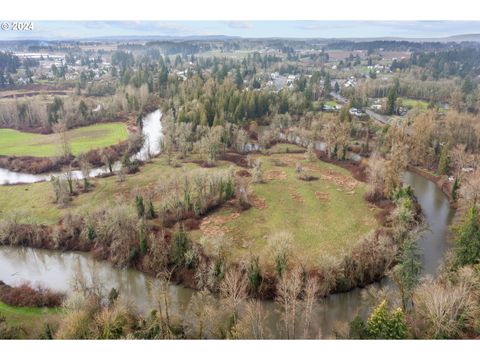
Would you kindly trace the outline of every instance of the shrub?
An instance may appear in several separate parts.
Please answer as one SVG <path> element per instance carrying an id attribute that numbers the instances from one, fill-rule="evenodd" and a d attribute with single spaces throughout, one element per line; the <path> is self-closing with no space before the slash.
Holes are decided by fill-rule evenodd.
<path id="1" fill-rule="evenodd" d="M 305 154 L 305 159 L 310 162 L 312 162 L 316 160 L 317 158 L 316 153 L 315 155 L 314 147 L 313 143 L 310 143 L 307 148 L 307 150 Z"/>
<path id="2" fill-rule="evenodd" d="M 193 268 L 198 260 L 198 253 L 196 249 L 195 248 L 191 248 L 186 251 L 184 256 L 185 260 L 185 266 L 188 268 Z"/>
<path id="3" fill-rule="evenodd" d="M 185 255 L 189 247 L 189 243 L 187 235 L 185 231 L 182 229 L 176 232 L 175 232 L 172 238 L 172 242 L 169 257 L 171 262 L 177 266 L 182 267 L 185 265 Z"/>
<path id="4" fill-rule="evenodd" d="M 478 274 L 468 266 L 459 270 L 457 274 L 451 279 L 444 282 L 440 280 L 434 281 L 430 279 L 421 284 L 414 292 L 415 316 L 416 322 L 420 324 L 419 336 L 429 338 L 454 338 L 461 337 L 466 333 L 471 332 L 472 328 L 480 315 L 480 308 L 478 304 L 478 299 L 480 295 L 480 285 Z"/>
<path id="5" fill-rule="evenodd" d="M 155 209 L 153 203 L 151 199 L 149 199 L 147 205 L 147 218 L 149 219 L 153 219 L 157 216 L 156 215 Z"/>
<path id="6" fill-rule="evenodd" d="M 374 309 L 367 322 L 367 332 L 369 337 L 375 339 L 405 339 L 408 331 L 405 316 L 402 310 L 399 308 L 389 312 L 386 300 L 384 300 Z"/>
<path id="7" fill-rule="evenodd" d="M 253 165 L 252 174 L 252 182 L 255 183 L 262 183 L 263 181 L 263 173 L 261 165 L 262 165 L 261 161 L 260 159 L 256 159 Z"/>
<path id="8" fill-rule="evenodd" d="M 141 222 L 139 228 L 139 246 L 141 255 L 143 255 L 147 254 L 148 250 L 148 246 L 146 238 L 145 230 L 145 226 L 143 222 Z"/>
<path id="9" fill-rule="evenodd" d="M 259 264 L 259 257 L 257 256 L 252 258 L 249 265 L 247 270 L 249 283 L 250 288 L 253 293 L 256 293 L 260 285 L 261 279 Z"/>
<path id="10" fill-rule="evenodd" d="M 358 315 L 350 322 L 349 327 L 349 336 L 347 336 L 351 339 L 368 339 L 369 335 L 367 325 L 363 319 L 359 316 Z"/>
<path id="11" fill-rule="evenodd" d="M 145 214 L 145 209 L 143 197 L 141 195 L 137 195 L 135 199 L 135 203 L 137 211 L 137 214 L 139 218 L 143 218 Z"/>
<path id="12" fill-rule="evenodd" d="M 16 326 L 9 325 L 6 321 L 6 319 L 0 312 L 0 339 L 7 340 L 21 339 L 23 331 L 20 327 Z"/>
<path id="13" fill-rule="evenodd" d="M 19 286 L 15 287 L 10 286 L 0 281 L 0 300 L 5 303 L 12 306 L 27 307 L 57 307 L 61 305 L 65 295 L 62 293 L 55 292 L 51 290 L 40 287 L 34 288 L 27 283 L 25 283 Z"/>
<path id="14" fill-rule="evenodd" d="M 288 262 L 290 255 L 291 257 L 293 242 L 293 236 L 290 232 L 282 231 L 271 235 L 268 239 L 268 246 L 269 250 L 274 260 L 274 264 L 275 270 L 278 276 L 281 277 L 286 269 Z"/>
<path id="15" fill-rule="evenodd" d="M 459 267 L 472 264 L 478 264 L 480 261 L 480 222 L 477 206 L 471 206 L 465 215 L 460 224 L 454 227 L 455 243 L 455 265 Z"/>

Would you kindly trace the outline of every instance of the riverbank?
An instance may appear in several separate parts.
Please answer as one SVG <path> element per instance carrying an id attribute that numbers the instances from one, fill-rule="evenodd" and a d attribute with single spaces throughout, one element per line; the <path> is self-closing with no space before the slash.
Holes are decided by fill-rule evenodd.
<path id="1" fill-rule="evenodd" d="M 429 180 L 435 184 L 444 194 L 448 198 L 452 208 L 457 208 L 457 202 L 452 197 L 452 185 L 445 176 L 440 176 L 433 173 L 425 169 L 418 167 L 419 166 L 407 165 L 407 169 Z"/>
<path id="2" fill-rule="evenodd" d="M 309 182 L 297 179 L 294 170 L 295 164 L 304 158 L 301 154 L 284 152 L 266 156 L 257 154 L 265 164 L 265 183 L 254 186 L 253 208 L 244 212 L 240 206 L 216 208 L 194 217 L 192 213 L 182 221 L 193 250 L 197 255 L 194 265 L 169 267 L 159 266 L 158 255 L 163 259 L 160 264 L 168 263 L 172 266 L 169 250 L 178 230 L 178 221 L 167 221 L 167 227 L 156 220 L 146 221 L 147 249 L 154 249 L 159 243 L 165 249 L 163 254 L 140 252 L 137 228 L 131 230 L 132 236 L 128 243 L 134 256 L 127 265 L 155 277 L 161 271 L 173 269 L 172 281 L 199 290 L 198 273 L 203 268 L 209 268 L 218 261 L 216 254 L 205 250 L 201 234 L 193 238 L 191 231 L 211 233 L 216 236 L 222 231 L 233 240 L 231 250 L 234 255 L 227 265 L 238 266 L 244 261 L 250 261 L 248 254 L 252 250 L 260 257 L 259 286 L 251 291 L 251 295 L 263 299 L 273 299 L 276 294 L 277 274 L 271 262 L 273 258 L 268 254 L 265 238 L 288 225 L 292 229 L 293 243 L 297 248 L 292 254 L 292 261 L 289 266 L 305 265 L 307 274 L 317 279 L 321 287 L 320 296 L 348 291 L 358 286 L 365 286 L 382 278 L 394 259 L 396 246 L 388 229 L 374 230 L 383 225 L 393 207 L 378 207 L 365 203 L 363 196 L 363 185 L 345 170 L 355 171 L 359 179 L 361 174 L 360 164 L 346 163 L 344 171 L 334 164 L 304 162 L 305 169 L 319 178 Z M 86 218 L 75 216 L 69 211 L 52 225 L 10 224 L 10 235 L 3 240 L 4 244 L 63 251 L 90 251 L 96 259 L 106 260 L 118 265 L 118 249 L 105 243 L 85 239 Z M 155 159 L 136 175 L 128 176 L 121 184 L 114 178 L 103 179 L 88 193 L 80 195 L 75 204 L 88 208 L 88 199 L 95 199 L 94 204 L 90 204 L 89 215 L 101 219 L 102 213 L 96 214 L 95 204 L 105 204 L 121 195 L 124 203 L 133 204 L 135 199 L 128 195 L 131 191 L 131 186 L 150 186 L 153 180 L 159 181 L 167 177 L 178 177 L 193 165 L 186 163 L 179 169 L 170 166 L 160 159 Z M 240 224 L 246 222 L 251 223 L 268 215 L 268 221 L 253 229 L 261 230 L 273 221 L 270 230 L 248 235 L 255 243 L 246 249 L 240 240 L 247 234 L 238 233 Z M 229 208 L 232 212 L 232 219 L 227 224 L 222 220 Z M 20 192 L 31 198 L 36 187 L 44 185 L 37 184 L 26 192 Z M 314 239 L 320 226 L 324 236 L 317 243 Z M 41 210 L 58 210 L 54 204 L 45 204 Z M 270 194 L 281 194 L 279 205 L 272 200 Z M 334 262 L 321 263 L 322 256 L 335 258 Z M 162 208 L 155 196 L 153 202 L 156 209 Z M 326 219 L 334 215 L 340 222 L 331 222 Z M 342 216 L 349 216 L 348 221 L 344 221 Z M 223 163 L 222 168 L 227 169 L 229 165 Z M 284 208 L 286 213 L 275 211 Z M 236 154 L 246 160 L 246 155 Z M 284 188 L 296 188 L 286 192 Z M 380 217 L 384 221 L 376 224 Z M 237 171 L 249 172 L 243 168 Z M 307 229 L 310 235 L 305 237 Z M 383 216 L 376 215 L 385 212 Z"/>

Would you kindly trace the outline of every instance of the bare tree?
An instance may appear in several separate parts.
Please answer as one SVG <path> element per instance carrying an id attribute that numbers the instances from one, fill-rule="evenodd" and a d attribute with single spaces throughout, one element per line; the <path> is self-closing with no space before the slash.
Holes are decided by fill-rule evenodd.
<path id="1" fill-rule="evenodd" d="M 460 191 L 463 201 L 468 205 L 478 205 L 478 201 L 480 198 L 480 170 L 478 169 L 472 173 L 464 177 L 461 187 Z"/>
<path id="2" fill-rule="evenodd" d="M 263 178 L 262 163 L 260 159 L 259 158 L 255 160 L 253 164 L 252 175 L 252 182 L 255 183 L 261 183 L 263 182 Z"/>
<path id="3" fill-rule="evenodd" d="M 84 192 L 87 192 L 89 188 L 90 184 L 90 174 L 91 168 L 87 158 L 85 154 L 81 154 L 79 157 L 79 161 L 82 175 L 83 184 L 83 188 Z"/>
<path id="4" fill-rule="evenodd" d="M 65 159 L 63 160 L 67 160 L 70 158 L 71 154 L 71 150 L 67 131 L 65 124 L 61 123 L 54 125 L 54 131 L 57 135 L 57 139 L 59 147 L 60 156 L 61 156 Z"/>
<path id="5" fill-rule="evenodd" d="M 311 324 L 313 312 L 313 308 L 319 288 L 318 279 L 313 276 L 309 276 L 307 280 L 304 292 L 303 306 L 304 308 L 304 327 L 303 338 L 306 339 L 310 337 Z"/>
<path id="6" fill-rule="evenodd" d="M 282 310 L 281 317 L 281 322 L 284 335 L 287 339 L 294 339 L 296 335 L 296 323 L 299 307 L 299 298 L 303 284 L 302 277 L 303 279 L 303 273 L 301 267 L 295 267 L 294 269 L 286 273 L 278 280 L 277 287 L 277 293 L 276 302 L 280 305 Z"/>
<path id="7" fill-rule="evenodd" d="M 220 292 L 231 314 L 233 320 L 233 324 L 237 324 L 238 313 L 239 307 L 246 298 L 247 294 L 247 282 L 244 273 L 240 269 L 234 268 L 230 268 L 227 272 L 223 280 L 220 285 Z"/>
<path id="8" fill-rule="evenodd" d="M 268 330 L 265 326 L 267 322 L 268 317 L 263 308 L 262 303 L 258 300 L 249 300 L 246 304 L 242 315 L 239 320 L 232 329 L 232 336 L 236 339 L 253 339 L 257 340 L 270 338 L 270 334 Z"/>

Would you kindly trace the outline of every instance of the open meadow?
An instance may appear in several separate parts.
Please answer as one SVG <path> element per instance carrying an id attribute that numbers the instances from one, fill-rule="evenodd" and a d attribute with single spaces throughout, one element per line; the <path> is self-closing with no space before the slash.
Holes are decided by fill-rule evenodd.
<path id="1" fill-rule="evenodd" d="M 57 156 L 60 152 L 59 145 L 59 134 L 41 135 L 43 134 L 28 133 L 10 129 L 0 129 L 0 155 L 13 156 L 25 156 L 46 157 Z M 128 135 L 127 127 L 122 123 L 117 122 L 113 123 L 96 124 L 67 131 L 66 135 L 69 141 L 72 153 L 75 155 L 94 149 L 105 147 L 116 144 L 127 139 Z"/>

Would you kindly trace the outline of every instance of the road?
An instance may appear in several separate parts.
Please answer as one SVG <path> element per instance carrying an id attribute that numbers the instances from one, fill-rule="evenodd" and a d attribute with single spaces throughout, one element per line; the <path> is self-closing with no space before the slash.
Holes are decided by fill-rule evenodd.
<path id="1" fill-rule="evenodd" d="M 366 114 L 370 116 L 372 119 L 376 120 L 381 123 L 385 125 L 389 125 L 391 122 L 391 118 L 387 116 L 376 113 L 371 110 L 367 109 L 365 109 Z"/>
<path id="2" fill-rule="evenodd" d="M 333 92 L 330 92 L 330 96 L 331 96 L 337 100 L 338 101 L 342 103 L 347 103 L 348 101 L 348 99 L 335 92 L 331 91 Z"/>

